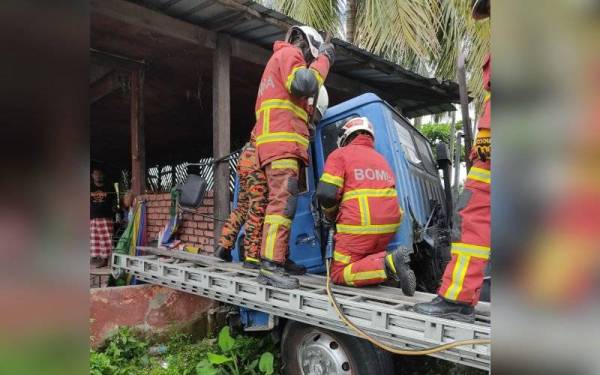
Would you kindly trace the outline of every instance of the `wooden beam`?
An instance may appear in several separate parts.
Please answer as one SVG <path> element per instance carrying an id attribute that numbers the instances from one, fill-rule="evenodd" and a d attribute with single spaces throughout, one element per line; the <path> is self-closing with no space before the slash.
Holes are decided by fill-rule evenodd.
<path id="1" fill-rule="evenodd" d="M 112 71 L 107 74 L 92 84 L 90 88 L 90 104 L 92 104 L 106 96 L 116 90 L 121 86 L 120 79 L 120 74 L 116 71 Z"/>
<path id="2" fill-rule="evenodd" d="M 96 65 L 105 66 L 114 69 L 130 72 L 145 68 L 145 62 L 140 60 L 136 60 L 128 57 L 118 55 L 103 51 L 97 50 L 93 48 L 90 48 L 91 63 Z"/>
<path id="3" fill-rule="evenodd" d="M 91 16 L 92 23 L 95 17 L 100 16 L 116 20 L 157 33 L 157 34 L 167 36 L 194 44 L 206 48 L 215 49 L 216 33 L 166 15 L 164 14 L 127 1 L 119 0 L 90 0 Z"/>
<path id="4" fill-rule="evenodd" d="M 229 154 L 230 150 L 230 56 L 231 52 L 230 43 L 230 37 L 224 34 L 218 34 L 217 39 L 216 48 L 213 59 L 213 158 L 218 159 Z M 229 179 L 229 166 L 227 161 L 216 163 L 214 174 L 214 214 L 216 218 L 224 219 L 228 216 L 230 204 Z M 215 234 L 214 235 L 216 245 L 221 233 L 222 222 L 215 220 L 214 225 Z"/>
<path id="5" fill-rule="evenodd" d="M 144 117 L 143 87 L 144 85 L 144 70 L 140 70 L 130 73 L 131 93 L 131 112 L 130 116 L 131 126 L 131 149 L 132 171 L 132 180 L 131 187 L 132 191 L 135 196 L 141 195 L 145 189 L 145 140 Z"/>

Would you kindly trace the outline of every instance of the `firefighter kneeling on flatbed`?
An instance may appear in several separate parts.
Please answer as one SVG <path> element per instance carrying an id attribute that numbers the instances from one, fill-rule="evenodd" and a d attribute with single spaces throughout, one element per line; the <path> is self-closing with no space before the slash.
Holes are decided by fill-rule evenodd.
<path id="1" fill-rule="evenodd" d="M 399 206 L 395 184 L 395 176 L 386 160 L 374 148 L 374 128 L 366 117 L 350 119 L 341 129 L 338 144 L 339 148 L 333 151 L 327 159 L 317 190 L 317 197 L 328 219 L 336 222 L 336 229 L 331 278 L 334 283 L 352 286 L 363 286 L 383 283 L 389 279 L 399 282 L 404 294 L 412 296 L 415 291 L 416 281 L 414 272 L 407 265 L 405 253 L 401 248 L 388 254 L 385 249 L 400 225 L 403 213 Z"/>

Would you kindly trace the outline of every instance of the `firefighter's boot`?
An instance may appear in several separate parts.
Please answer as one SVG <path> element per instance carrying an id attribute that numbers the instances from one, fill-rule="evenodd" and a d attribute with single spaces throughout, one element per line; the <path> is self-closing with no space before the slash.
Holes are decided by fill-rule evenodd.
<path id="1" fill-rule="evenodd" d="M 300 265 L 294 262 L 290 259 L 287 259 L 284 265 L 285 270 L 291 275 L 302 275 L 306 273 L 306 267 L 302 265 Z"/>
<path id="2" fill-rule="evenodd" d="M 225 261 L 226 262 L 231 262 L 232 260 L 231 251 L 219 245 L 215 251 L 214 256 Z"/>
<path id="3" fill-rule="evenodd" d="M 299 287 L 299 280 L 296 278 L 290 277 L 286 271 L 283 265 L 276 263 L 268 261 L 263 260 L 260 269 L 257 281 L 261 284 L 269 285 L 280 288 L 285 289 L 295 289 Z"/>
<path id="4" fill-rule="evenodd" d="M 249 269 L 253 269 L 255 270 L 260 269 L 260 263 L 258 259 L 254 258 L 246 257 L 242 265 L 243 268 Z"/>
<path id="5" fill-rule="evenodd" d="M 474 307 L 463 303 L 447 300 L 439 296 L 438 296 L 431 301 L 423 303 L 415 304 L 414 309 L 415 312 L 427 315 L 449 319 L 457 320 L 467 322 L 473 322 L 475 319 Z"/>
<path id="6" fill-rule="evenodd" d="M 416 277 L 413 270 L 409 267 L 408 263 L 409 259 L 404 249 L 400 248 L 385 256 L 384 260 L 386 276 L 400 283 L 400 286 L 404 294 L 408 296 L 413 296 L 416 289 Z"/>

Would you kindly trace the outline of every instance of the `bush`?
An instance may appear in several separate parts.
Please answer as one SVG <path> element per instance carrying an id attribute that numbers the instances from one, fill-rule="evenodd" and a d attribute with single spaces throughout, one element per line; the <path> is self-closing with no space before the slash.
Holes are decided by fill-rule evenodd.
<path id="1" fill-rule="evenodd" d="M 114 337 L 109 340 L 102 351 L 90 351 L 90 374 L 95 375 L 195 375 L 226 374 L 255 375 L 272 374 L 277 373 L 278 359 L 277 345 L 267 336 L 255 337 L 238 335 L 235 339 L 230 334 L 229 327 L 224 327 L 219 334 L 218 339 L 206 338 L 200 341 L 193 341 L 190 335 L 176 334 L 172 336 L 166 346 L 166 352 L 154 358 L 148 354 L 149 345 L 135 337 L 128 328 L 121 328 Z"/>

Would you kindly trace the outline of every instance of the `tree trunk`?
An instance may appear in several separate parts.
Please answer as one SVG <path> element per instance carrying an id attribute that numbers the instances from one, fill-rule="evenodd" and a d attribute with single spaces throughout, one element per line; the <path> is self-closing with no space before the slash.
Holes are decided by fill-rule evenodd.
<path id="1" fill-rule="evenodd" d="M 413 120 L 413 126 L 418 130 L 420 130 L 422 122 L 422 118 L 420 115 L 419 117 L 415 117 Z"/>
<path id="2" fill-rule="evenodd" d="M 356 22 L 357 14 L 357 0 L 346 0 L 346 41 L 350 43 L 354 43 L 355 39 Z"/>

